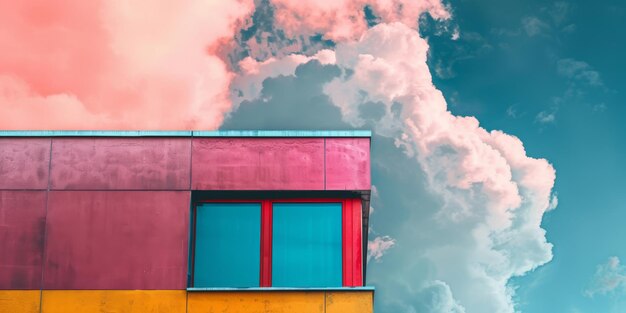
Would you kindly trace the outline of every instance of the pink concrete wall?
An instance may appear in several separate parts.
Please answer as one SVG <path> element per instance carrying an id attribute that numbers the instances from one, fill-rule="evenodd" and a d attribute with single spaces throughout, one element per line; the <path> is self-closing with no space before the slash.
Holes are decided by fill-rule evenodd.
<path id="1" fill-rule="evenodd" d="M 39 289 L 42 282 L 45 289 L 184 289 L 186 285 L 190 199 L 190 189 L 211 190 L 370 190 L 369 138 L 135 138 L 0 138 L 0 289 Z"/>
<path id="2" fill-rule="evenodd" d="M 48 172 L 50 156 L 50 138 L 0 138 L 0 189 L 46 189 L 48 185 Z"/>
<path id="3" fill-rule="evenodd" d="M 371 187 L 370 160 L 370 138 L 327 138 L 325 154 L 326 162 L 326 190 L 369 190 Z"/>
<path id="4" fill-rule="evenodd" d="M 52 150 L 51 179 L 51 189 L 98 190 L 112 190 L 116 189 L 135 190 L 188 190 L 190 182 L 190 168 L 191 138 L 65 138 L 63 139 L 53 139 Z"/>
<path id="5" fill-rule="evenodd" d="M 217 190 L 324 190 L 324 138 L 202 138 L 193 140 L 192 175 L 192 189 Z"/>
<path id="6" fill-rule="evenodd" d="M 46 202 L 46 191 L 0 191 L 0 289 L 41 289 L 41 275 Z"/>
<path id="7" fill-rule="evenodd" d="M 46 238 L 46 254 L 44 268 L 44 289 L 184 289 L 186 285 L 190 200 L 190 192 L 148 191 L 51 191 L 49 196 Z"/>

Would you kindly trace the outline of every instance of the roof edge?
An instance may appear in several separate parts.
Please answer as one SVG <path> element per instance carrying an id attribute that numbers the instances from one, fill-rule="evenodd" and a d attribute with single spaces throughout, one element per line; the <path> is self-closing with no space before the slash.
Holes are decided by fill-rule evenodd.
<path id="1" fill-rule="evenodd" d="M 204 131 L 146 131 L 142 130 L 132 131 L 119 131 L 71 130 L 0 130 L 0 137 L 371 137 L 372 134 L 370 130 L 226 130 Z"/>

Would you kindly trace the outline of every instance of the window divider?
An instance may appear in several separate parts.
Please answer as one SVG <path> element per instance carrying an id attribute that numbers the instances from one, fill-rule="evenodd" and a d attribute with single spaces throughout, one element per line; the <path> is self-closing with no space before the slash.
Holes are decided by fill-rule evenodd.
<path id="1" fill-rule="evenodd" d="M 261 219 L 262 223 L 261 228 L 261 246 L 260 287 L 271 287 L 272 285 L 271 278 L 272 280 L 272 201 L 268 200 L 262 200 L 262 214 Z"/>
<path id="2" fill-rule="evenodd" d="M 351 237 L 352 221 L 350 213 L 352 208 L 348 206 L 352 203 L 349 199 L 347 199 L 342 201 L 342 278 L 343 286 L 350 286 L 353 278 L 352 269 L 350 265 L 352 256 L 352 248 L 349 244 L 351 241 Z"/>
<path id="3" fill-rule="evenodd" d="M 195 264 L 196 242 L 196 231 L 197 211 L 198 201 L 193 204 L 193 211 L 190 213 L 192 214 L 191 223 L 190 228 L 191 226 L 191 242 L 189 254 L 190 254 L 190 261 L 189 263 L 191 268 L 188 271 L 190 277 L 189 278 L 188 286 L 194 286 L 195 268 Z"/>
<path id="4" fill-rule="evenodd" d="M 362 275 L 363 268 L 361 244 L 362 233 L 361 208 L 361 200 L 357 198 L 352 199 L 343 199 L 342 204 L 342 273 L 343 286 L 350 287 L 363 286 Z"/>

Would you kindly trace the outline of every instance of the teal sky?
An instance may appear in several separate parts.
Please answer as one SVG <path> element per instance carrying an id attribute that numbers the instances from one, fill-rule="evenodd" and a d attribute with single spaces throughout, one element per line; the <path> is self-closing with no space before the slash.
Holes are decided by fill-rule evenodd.
<path id="1" fill-rule="evenodd" d="M 597 265 L 606 263 L 611 255 L 626 260 L 626 195 L 625 191 L 626 125 L 622 120 L 626 113 L 624 102 L 626 62 L 622 60 L 626 52 L 626 4 L 621 1 L 581 1 L 559 2 L 537 1 L 475 1 L 453 0 L 450 4 L 454 12 L 454 22 L 460 28 L 460 39 L 452 42 L 448 37 L 425 34 L 431 38 L 430 68 L 442 68 L 440 75 L 433 74 L 435 84 L 445 95 L 454 114 L 476 116 L 487 130 L 499 129 L 519 137 L 524 143 L 529 156 L 548 158 L 558 172 L 555 187 L 559 202 L 557 209 L 546 214 L 543 223 L 549 242 L 554 244 L 552 261 L 521 278 L 514 279 L 513 283 L 518 286 L 516 298 L 521 312 L 626 312 L 626 294 L 623 285 L 605 294 L 584 295 L 592 283 Z M 565 66 L 580 65 L 573 75 Z"/>

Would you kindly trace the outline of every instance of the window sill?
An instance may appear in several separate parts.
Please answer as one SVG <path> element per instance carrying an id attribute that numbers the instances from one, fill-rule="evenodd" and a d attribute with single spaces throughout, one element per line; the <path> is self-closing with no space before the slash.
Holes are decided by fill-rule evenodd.
<path id="1" fill-rule="evenodd" d="M 278 291 L 341 291 L 375 291 L 375 286 L 363 286 L 361 287 L 292 287 L 261 287 L 239 288 L 221 288 L 213 287 L 207 288 L 195 287 L 191 287 L 187 288 L 187 291 L 194 292 L 255 292 L 261 291 L 265 292 Z"/>

